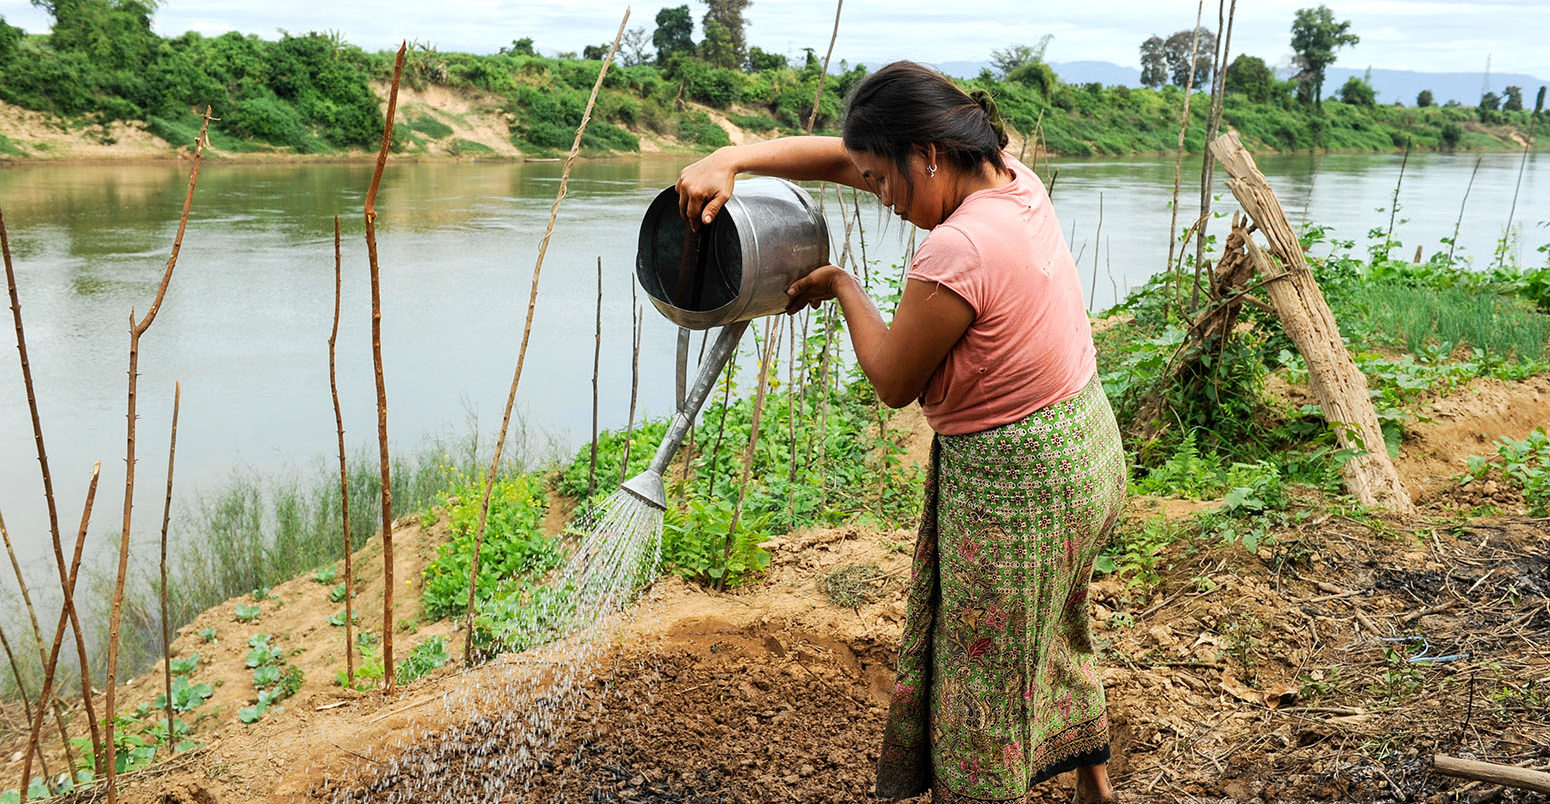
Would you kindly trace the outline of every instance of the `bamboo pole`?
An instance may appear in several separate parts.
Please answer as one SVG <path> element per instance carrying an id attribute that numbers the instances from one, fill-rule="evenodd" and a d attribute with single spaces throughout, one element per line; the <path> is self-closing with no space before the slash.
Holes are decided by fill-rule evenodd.
<path id="1" fill-rule="evenodd" d="M 574 137 L 573 144 L 564 164 L 555 200 L 552 204 L 545 232 L 540 241 L 532 277 L 523 334 L 494 452 L 487 474 L 470 571 L 469 592 L 466 611 L 465 664 L 471 666 L 473 657 L 472 649 L 473 621 L 479 564 L 492 490 L 502 454 L 529 343 L 543 261 L 555 224 L 559 207 L 565 196 L 571 170 L 579 152 L 584 133 L 606 74 L 616 54 L 631 12 L 627 6 L 615 37 L 603 61 Z"/>
<path id="2" fill-rule="evenodd" d="M 29 616 L 29 620 L 33 633 L 41 669 L 46 661 L 45 644 L 31 597 L 2 516 L 0 518 L 0 533 L 22 597 Z M 53 702 L 39 702 L 46 706 L 51 703 L 64 751 L 64 756 L 72 771 L 76 763 L 74 752 L 70 744 L 61 707 L 56 698 Z M 31 717 L 30 708 L 27 714 L 30 723 Z M 21 692 L 25 702 L 25 691 Z M 44 772 L 48 775 L 45 767 Z"/>
<path id="3" fill-rule="evenodd" d="M 1529 154 L 1532 148 L 1531 140 L 1524 143 L 1520 164 L 1508 217 L 1503 232 L 1502 245 L 1498 252 L 1497 263 L 1499 267 L 1505 264 L 1507 240 L 1511 232 L 1522 181 Z M 1529 135 L 1532 138 L 1532 123 Z"/>
<path id="4" fill-rule="evenodd" d="M 599 383 L 603 289 L 603 281 L 602 260 L 600 255 L 597 259 L 597 297 L 596 304 L 594 361 L 592 380 L 592 409 L 589 478 L 586 498 L 590 500 L 595 492 L 598 449 Z"/>
<path id="5" fill-rule="evenodd" d="M 1093 309 L 1098 274 L 1099 256 L 1099 250 L 1097 244 L 1101 242 L 1104 213 L 1104 194 L 1100 190 L 1100 197 L 1099 218 L 1095 234 L 1094 257 L 1094 267 L 1087 302 L 1087 310 L 1090 315 Z"/>
<path id="6" fill-rule="evenodd" d="M 174 404 L 170 432 L 165 501 L 161 528 L 160 553 L 160 603 L 162 619 L 161 625 L 164 659 L 164 686 L 165 690 L 168 734 L 169 756 L 176 753 L 174 726 L 174 711 L 171 686 L 170 619 L 168 608 L 167 552 L 170 510 L 172 499 L 175 449 L 181 392 L 181 385 L 179 381 L 175 386 Z"/>
<path id="7" fill-rule="evenodd" d="M 117 798 L 114 734 L 116 707 L 117 679 L 123 594 L 127 575 L 135 476 L 136 414 L 139 347 L 140 339 L 153 323 L 158 313 L 173 274 L 188 220 L 201 163 L 207 128 L 211 118 L 207 107 L 197 143 L 190 179 L 174 242 L 155 299 L 143 318 L 136 322 L 133 309 L 130 314 L 130 340 L 126 421 L 127 425 L 125 481 L 122 526 L 119 545 L 118 565 L 109 624 L 107 673 L 105 681 L 105 724 L 103 742 L 109 804 L 116 804 Z"/>
<path id="8" fill-rule="evenodd" d="M 332 327 L 328 342 L 330 388 L 335 417 L 339 460 L 343 561 L 346 591 L 345 598 L 345 629 L 346 681 L 348 687 L 353 688 L 354 665 L 353 602 L 354 593 L 348 476 L 342 412 L 338 394 L 336 362 L 336 344 L 341 314 L 342 280 L 342 256 L 340 222 L 337 214 L 334 218 L 335 277 L 334 311 Z"/>
<path id="9" fill-rule="evenodd" d="M 1384 438 L 1368 393 L 1367 382 L 1342 341 L 1337 322 L 1307 264 L 1299 241 L 1278 199 L 1233 130 L 1209 145 L 1226 170 L 1230 189 L 1267 240 L 1280 264 L 1274 267 L 1251 240 L 1246 241 L 1249 254 L 1266 278 L 1266 288 L 1288 335 L 1307 362 L 1311 387 L 1342 449 L 1356 453 L 1342 468 L 1349 490 L 1362 504 L 1383 506 L 1405 514 L 1415 509 L 1389 458 Z"/>
<path id="10" fill-rule="evenodd" d="M 1452 265 L 1458 238 L 1461 228 L 1462 219 L 1472 187 L 1482 161 L 1484 157 L 1478 155 L 1461 201 L 1459 213 L 1457 217 L 1453 236 L 1449 243 L 1448 262 Z"/>
<path id="11" fill-rule="evenodd" d="M 1208 115 L 1205 142 L 1213 142 L 1218 135 L 1225 95 L 1225 73 L 1230 52 L 1230 43 L 1235 16 L 1237 0 L 1232 0 L 1224 24 L 1222 17 L 1223 0 L 1219 0 L 1218 41 L 1221 47 L 1215 55 L 1215 74 L 1213 79 L 1210 111 Z M 1211 211 L 1215 161 L 1207 156 L 1202 159 L 1200 214 L 1205 221 L 1196 231 L 1196 256 L 1194 278 L 1192 286 L 1190 313 L 1192 318 L 1198 310 L 1202 271 L 1207 267 L 1205 251 L 1207 232 Z"/>
<path id="12" fill-rule="evenodd" d="M 44 496 L 50 524 L 50 536 L 62 590 L 66 584 L 67 575 L 60 533 L 56 502 L 26 346 L 21 310 L 13 262 L 3 216 L 0 211 L 0 257 L 3 261 L 14 324 L 18 353 L 43 483 Z M 74 635 L 82 677 L 84 706 L 88 719 L 96 772 L 101 773 L 101 742 L 90 697 L 90 673 L 83 632 L 78 615 L 67 599 L 67 613 Z"/>
<path id="13" fill-rule="evenodd" d="M 1190 103 L 1198 56 L 1200 22 L 1204 0 L 1199 0 L 1197 7 L 1197 16 L 1192 35 L 1190 70 L 1186 80 L 1180 126 L 1177 141 L 1168 253 L 1166 270 L 1175 275 L 1175 305 L 1182 312 L 1182 256 L 1180 256 L 1180 267 L 1176 268 L 1174 263 L 1178 220 L 1178 205 L 1182 176 L 1181 172 L 1189 117 Z"/>
<path id="14" fill-rule="evenodd" d="M 23 705 L 25 715 L 30 723 L 33 718 L 33 711 L 28 693 L 16 660 L 3 628 L 0 628 L 0 644 L 3 648 L 11 669 L 18 693 Z M 29 745 L 29 750 L 35 752 L 45 778 L 52 778 L 41 745 L 36 743 Z M 72 760 L 67 759 L 71 764 L 72 782 L 74 765 Z"/>
<path id="15" fill-rule="evenodd" d="M 376 214 L 375 203 L 392 138 L 399 89 L 407 44 L 403 43 L 397 53 L 382 138 L 373 174 L 364 205 L 365 232 L 368 254 L 372 314 L 371 319 L 372 346 L 375 383 L 381 490 L 384 595 L 382 612 L 384 685 L 384 694 L 391 694 L 395 687 L 395 671 L 393 646 L 394 624 L 393 599 L 395 590 L 392 533 L 392 498 L 389 449 L 387 431 L 387 405 L 381 345 L 380 269 L 377 250 L 375 220 Z"/>
<path id="16" fill-rule="evenodd" d="M 62 589 L 64 600 L 49 655 L 44 667 L 43 687 L 40 693 L 40 701 L 49 700 L 53 693 L 54 676 L 66 626 L 73 607 L 73 596 L 79 569 L 84 541 L 92 510 L 100 473 L 100 462 L 94 465 L 87 493 L 71 565 Z M 29 748 L 24 756 L 22 780 L 19 789 L 26 790 L 30 787 L 31 771 L 31 760 L 42 729 L 43 709 L 40 705 L 33 718 L 29 734 Z M 82 693 L 90 716 L 91 687 L 87 686 Z"/>

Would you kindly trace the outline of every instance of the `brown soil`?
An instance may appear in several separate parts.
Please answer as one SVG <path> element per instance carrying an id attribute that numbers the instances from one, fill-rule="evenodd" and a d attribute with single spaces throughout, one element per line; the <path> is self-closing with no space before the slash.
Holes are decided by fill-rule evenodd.
<path id="1" fill-rule="evenodd" d="M 390 697 L 334 688 L 339 631 L 321 623 L 339 607 L 326 603 L 326 588 L 302 578 L 280 586 L 258 625 L 238 627 L 221 606 L 185 629 L 176 650 L 207 654 L 194 679 L 222 682 L 212 702 L 221 712 L 198 725 L 202 749 L 126 780 L 125 801 L 467 801 L 454 780 L 492 784 L 484 800 L 546 802 L 757 802 L 866 801 L 892 674 L 912 532 L 834 527 L 776 538 L 768 577 L 735 593 L 717 594 L 669 577 L 657 584 L 579 699 L 579 715 L 533 743 L 515 744 L 505 724 L 526 716 L 533 698 L 498 700 L 488 689 L 544 670 L 544 653 L 509 656 L 467 672 L 446 668 Z M 1529 766 L 1550 761 L 1550 709 L 1540 685 L 1550 672 L 1542 647 L 1550 631 L 1550 521 L 1522 517 L 1456 518 L 1439 496 L 1413 521 L 1317 513 L 1286 528 L 1252 554 L 1239 546 L 1204 541 L 1174 544 L 1161 556 L 1158 585 L 1147 590 L 1110 577 L 1095 584 L 1092 599 L 1110 704 L 1116 782 L 1128 801 L 1530 801 L 1523 793 L 1445 779 L 1427 772 L 1433 752 Z M 1475 432 L 1523 436 L 1543 406 L 1544 378 L 1514 386 L 1485 383 L 1436 401 L 1407 444 L 1406 477 L 1446 476 L 1448 457 L 1483 452 Z M 252 681 L 240 663 L 248 633 L 270 631 L 309 676 L 303 692 L 254 726 L 233 722 L 233 707 L 246 704 Z M 408 525 L 396 535 L 398 577 L 411 582 L 444 532 Z M 858 564 L 875 567 L 855 606 L 839 606 L 823 590 L 824 580 Z M 381 578 L 373 575 L 375 540 L 360 554 L 363 611 L 380 611 Z M 1145 499 L 1132 503 L 1135 518 L 1186 516 L 1203 504 Z M 524 750 L 537 756 L 534 776 L 508 778 L 503 763 Z M 1032 801 L 1066 801 L 1071 780 L 1058 778 L 1042 786 Z M 399 596 L 400 618 L 417 611 L 417 590 L 406 582 Z M 930 440 L 917 419 L 913 420 L 911 451 L 917 458 Z M 401 656 L 424 634 L 449 632 L 445 621 L 399 641 Z M 209 623 L 221 630 L 215 646 L 188 636 Z"/>
<path id="2" fill-rule="evenodd" d="M 0 134 L 22 153 L 9 156 L 0 151 L 0 159 L 15 158 L 40 161 L 89 161 L 107 159 L 142 160 L 177 157 L 176 151 L 164 141 L 146 131 L 143 123 L 136 121 L 117 121 L 104 125 L 65 121 L 50 115 L 25 109 L 0 101 Z"/>

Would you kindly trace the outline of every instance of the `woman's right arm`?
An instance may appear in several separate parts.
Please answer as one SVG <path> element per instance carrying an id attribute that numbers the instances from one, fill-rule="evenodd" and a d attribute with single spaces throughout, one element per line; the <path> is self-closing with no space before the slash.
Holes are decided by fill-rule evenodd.
<path id="1" fill-rule="evenodd" d="M 829 181 L 870 191 L 838 137 L 795 136 L 738 146 L 726 146 L 683 169 L 677 185 L 681 215 L 695 228 L 711 221 L 730 197 L 737 173 L 751 173 L 795 180 Z"/>

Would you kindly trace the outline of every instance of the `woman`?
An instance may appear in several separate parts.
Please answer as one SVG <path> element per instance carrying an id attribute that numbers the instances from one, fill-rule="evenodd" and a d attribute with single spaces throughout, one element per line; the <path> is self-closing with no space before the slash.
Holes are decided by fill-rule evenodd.
<path id="1" fill-rule="evenodd" d="M 1110 801 L 1108 723 L 1091 640 L 1086 594 L 1095 557 L 1122 508 L 1126 467 L 1116 423 L 1096 376 L 1095 352 L 1075 266 L 1046 192 L 1036 175 L 1002 151 L 1008 142 L 993 103 L 981 90 L 972 98 L 937 73 L 911 62 L 897 62 L 862 80 L 849 101 L 841 138 L 795 137 L 722 149 L 683 170 L 678 185 L 682 212 L 694 227 L 711 221 L 729 197 L 739 172 L 836 182 L 871 191 L 901 218 L 929 232 L 917 252 L 892 324 L 885 323 L 855 278 L 833 265 L 823 266 L 789 287 L 790 311 L 836 298 L 845 315 L 858 361 L 884 403 L 898 408 L 918 399 L 935 433 L 898 669 L 878 770 L 877 795 L 898 799 L 931 790 L 937 802 L 1023 802 L 1034 785 L 1064 771 L 1078 770 L 1077 802 Z"/>

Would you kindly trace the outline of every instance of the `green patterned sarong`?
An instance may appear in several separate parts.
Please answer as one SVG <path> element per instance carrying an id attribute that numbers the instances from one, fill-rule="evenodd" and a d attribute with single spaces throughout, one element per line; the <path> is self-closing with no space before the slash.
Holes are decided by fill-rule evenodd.
<path id="1" fill-rule="evenodd" d="M 1080 393 L 1008 425 L 981 432 L 935 438 L 925 490 L 925 505 L 914 557 L 894 695 L 885 728 L 876 793 L 883 798 L 904 798 L 932 790 L 936 802 L 1023 802 L 1032 787 L 1056 774 L 1108 761 L 1109 745 L 1105 700 L 1092 647 L 1087 596 L 1094 560 L 1122 510 L 1126 486 L 1125 461 L 1113 412 L 1096 379 Z"/>

